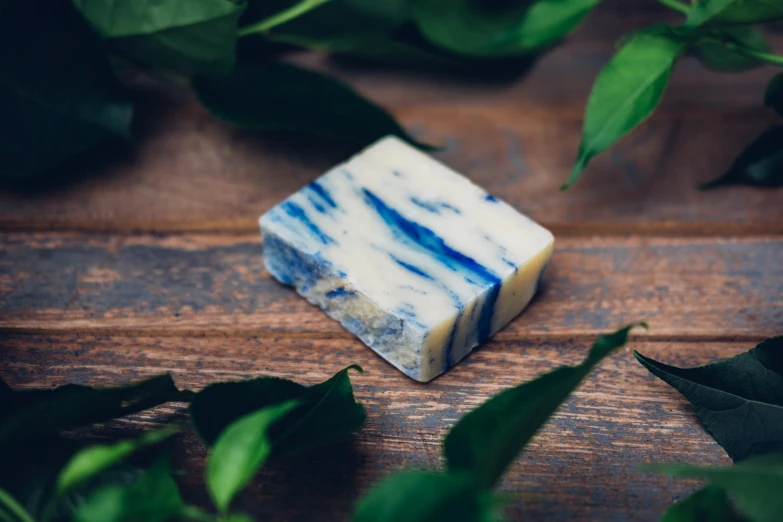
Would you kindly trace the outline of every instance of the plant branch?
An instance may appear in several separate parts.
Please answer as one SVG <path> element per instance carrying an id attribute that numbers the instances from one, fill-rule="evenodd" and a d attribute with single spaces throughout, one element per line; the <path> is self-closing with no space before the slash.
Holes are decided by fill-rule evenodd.
<path id="1" fill-rule="evenodd" d="M 657 0 L 662 4 L 674 10 L 686 15 L 690 12 L 690 7 L 687 5 L 682 3 L 677 0 Z"/>
<path id="2" fill-rule="evenodd" d="M 8 510 L 11 513 L 21 522 L 35 522 L 31 515 L 7 492 L 0 487 L 0 505 L 5 506 Z"/>
<path id="3" fill-rule="evenodd" d="M 330 0 L 302 0 L 302 1 L 285 10 L 278 13 L 268 18 L 259 21 L 253 24 L 243 27 L 238 30 L 238 35 L 242 37 L 253 34 L 259 33 L 263 33 L 275 27 L 283 24 L 329 1 Z"/>
<path id="4" fill-rule="evenodd" d="M 774 66 L 783 67 L 783 55 L 766 52 L 755 49 L 729 41 L 724 41 L 723 44 L 727 49 L 731 50 L 743 55 Z"/>

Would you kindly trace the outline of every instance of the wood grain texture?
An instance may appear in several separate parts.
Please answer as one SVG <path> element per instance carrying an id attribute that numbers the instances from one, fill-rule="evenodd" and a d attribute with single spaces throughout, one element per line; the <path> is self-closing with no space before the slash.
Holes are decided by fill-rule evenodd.
<path id="1" fill-rule="evenodd" d="M 0 328 L 28 331 L 92 331 L 171 334 L 276 336 L 287 334 L 312 338 L 351 338 L 341 327 L 288 288 L 278 284 L 263 269 L 260 236 L 191 235 L 149 236 L 8 234 L 0 238 Z M 566 237 L 557 240 L 553 262 L 545 275 L 539 295 L 526 312 L 499 333 L 499 339 L 517 339 L 530 335 L 595 335 L 635 320 L 648 320 L 656 338 L 759 338 L 776 334 L 783 325 L 783 239 L 769 238 Z"/>
<path id="2" fill-rule="evenodd" d="M 294 57 L 302 65 L 335 74 L 393 112 L 418 137 L 446 147 L 436 157 L 558 233 L 716 234 L 745 233 L 783 234 L 783 208 L 780 190 L 730 188 L 701 193 L 695 186 L 724 172 L 739 151 L 774 120 L 774 114 L 760 105 L 764 86 L 776 71 L 769 68 L 733 75 L 707 72 L 691 57 L 679 64 L 660 110 L 648 124 L 591 164 L 583 180 L 565 194 L 559 191 L 575 157 L 580 138 L 582 111 L 594 77 L 612 54 L 615 41 L 623 32 L 651 23 L 650 14 L 618 5 L 600 9 L 567 43 L 542 57 L 525 76 L 498 79 L 485 74 L 461 74 L 350 64 L 313 53 Z M 307 136 L 255 133 L 234 128 L 211 117 L 187 90 L 141 78 L 130 81 L 137 108 L 134 124 L 135 145 L 112 150 L 90 161 L 67 164 L 56 176 L 65 180 L 56 192 L 0 192 L 0 228 L 122 231 L 255 230 L 258 215 L 356 150 L 355 146 Z M 783 36 L 775 35 L 772 43 L 783 43 Z"/>
<path id="3" fill-rule="evenodd" d="M 504 388 L 528 380 L 559 365 L 579 363 L 589 346 L 589 341 L 493 341 L 442 377 L 425 386 L 403 376 L 352 338 L 327 340 L 243 338 L 226 339 L 161 337 L 4 335 L 0 340 L 0 376 L 16 387 L 53 386 L 67 382 L 85 384 L 116 383 L 170 371 L 180 386 L 197 389 L 213 381 L 274 375 L 313 385 L 350 363 L 362 364 L 366 373 L 352 376 L 357 399 L 367 406 L 368 421 L 354 444 L 274 464 L 258 478 L 239 504 L 262 520 L 345 520 L 357 496 L 388 473 L 404 468 L 440 468 L 440 439 L 460 416 Z M 676 365 L 696 365 L 735 355 L 753 346 L 747 343 L 675 343 L 635 341 L 602 364 L 533 441 L 525 455 L 512 467 L 501 487 L 516 496 L 509 510 L 510 520 L 547 520 L 656 521 L 668 505 L 694 488 L 693 484 L 642 473 L 637 468 L 643 462 L 657 461 L 730 462 L 720 447 L 707 435 L 685 400 L 675 391 L 652 376 L 632 358 L 631 349 Z M 175 464 L 189 473 L 183 479 L 184 492 L 191 501 L 206 502 L 200 486 L 204 452 L 190 432 L 174 447 Z M 152 423 L 165 422 L 182 409 L 170 406 L 127 421 L 115 422 L 91 432 L 96 436 L 125 436 Z"/>

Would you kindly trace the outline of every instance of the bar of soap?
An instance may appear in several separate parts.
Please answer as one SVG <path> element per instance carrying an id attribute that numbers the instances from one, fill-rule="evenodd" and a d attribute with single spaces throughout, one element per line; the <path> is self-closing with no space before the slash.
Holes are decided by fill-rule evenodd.
<path id="1" fill-rule="evenodd" d="M 415 380 L 427 381 L 446 371 L 514 318 L 529 303 L 553 251 L 554 239 L 550 232 L 447 167 L 395 137 L 386 137 L 329 171 L 260 217 L 266 269 L 282 283 L 296 287 L 297 292 L 325 311 L 387 361 Z"/>

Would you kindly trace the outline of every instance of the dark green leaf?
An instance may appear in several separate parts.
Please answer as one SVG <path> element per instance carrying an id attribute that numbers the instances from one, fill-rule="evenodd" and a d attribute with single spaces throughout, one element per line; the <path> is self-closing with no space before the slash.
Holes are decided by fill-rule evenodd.
<path id="1" fill-rule="evenodd" d="M 783 73 L 781 73 L 772 78 L 772 79 L 767 86 L 765 93 L 764 101 L 765 105 L 772 108 L 781 116 L 783 116 Z"/>
<path id="2" fill-rule="evenodd" d="M 685 28 L 695 28 L 712 22 L 745 23 L 754 23 L 770 21 L 783 18 L 783 3 L 779 0 L 701 0 L 692 6 L 686 20 Z"/>
<path id="3" fill-rule="evenodd" d="M 72 0 L 101 35 L 112 40 L 113 44 L 132 60 L 177 71 L 186 74 L 201 72 L 226 73 L 233 67 L 239 18 L 246 7 L 244 3 L 231 0 L 208 0 L 190 1 L 184 4 L 181 0 L 161 0 L 152 5 L 148 2 L 133 0 Z"/>
<path id="4" fill-rule="evenodd" d="M 450 51 L 470 56 L 498 57 L 528 53 L 558 41 L 576 27 L 600 0 L 534 0 L 530 2 L 487 2 L 476 0 L 419 0 L 413 4 L 414 19 L 422 34 L 434 44 Z"/>
<path id="5" fill-rule="evenodd" d="M 701 185 L 704 190 L 724 185 L 747 185 L 765 187 L 777 187 L 783 185 L 783 126 L 774 126 L 765 131 L 742 151 L 725 174 L 716 179 Z"/>
<path id="6" fill-rule="evenodd" d="M 96 490 L 81 504 L 75 508 L 73 518 L 73 522 L 163 522 L 171 520 L 184 510 L 184 505 L 176 484 L 173 479 L 167 458 L 161 458 L 137 480 L 128 485 L 113 485 Z"/>
<path id="7" fill-rule="evenodd" d="M 0 178 L 20 178 L 46 171 L 68 158 L 111 138 L 129 136 L 132 110 L 129 100 L 111 71 L 100 42 L 68 1 L 25 0 L 6 4 L 0 17 L 0 50 L 0 58 Z"/>
<path id="8" fill-rule="evenodd" d="M 97 388 L 75 385 L 65 385 L 52 390 L 14 391 L 13 400 L 5 420 L 0 426 L 0 448 L 8 447 L 13 443 L 27 440 L 88 424 L 112 419 L 132 414 L 171 401 L 180 400 L 183 394 L 176 388 L 170 375 L 163 375 L 130 385 L 111 388 Z"/>
<path id="9" fill-rule="evenodd" d="M 284 63 L 271 62 L 264 64 L 247 65 L 239 64 L 231 74 L 226 76 L 200 75 L 193 78 L 192 85 L 202 103 L 216 116 L 236 125 L 261 130 L 288 130 L 305 132 L 348 140 L 363 145 L 369 144 L 386 135 L 393 134 L 421 147 L 428 148 L 418 143 L 384 110 L 358 94 L 349 87 L 329 77 Z"/>
<path id="10" fill-rule="evenodd" d="M 714 30 L 711 35 L 697 39 L 692 45 L 693 54 L 708 68 L 719 71 L 732 72 L 748 70 L 763 65 L 760 61 L 726 48 L 722 41 L 728 40 L 747 48 L 764 52 L 768 52 L 770 48 L 763 33 L 759 30 L 750 26 L 735 26 Z"/>
<path id="11" fill-rule="evenodd" d="M 114 465 L 138 450 L 160 443 L 179 431 L 176 427 L 171 426 L 151 431 L 134 440 L 122 441 L 112 444 L 90 446 L 80 451 L 72 457 L 60 473 L 57 482 L 57 494 L 61 495 L 76 486 L 81 484 Z"/>
<path id="12" fill-rule="evenodd" d="M 208 446 L 212 446 L 220 434 L 228 425 L 247 414 L 266 407 L 293 400 L 302 404 L 275 424 L 270 432 L 273 448 L 273 454 L 278 455 L 307 449 L 336 441 L 359 429 L 365 421 L 364 407 L 355 401 L 348 373 L 351 368 L 361 372 L 361 367 L 354 365 L 339 372 L 323 383 L 310 387 L 306 387 L 288 380 L 267 377 L 245 381 L 213 384 L 207 387 L 196 395 L 190 407 L 191 418 L 199 434 Z"/>
<path id="13" fill-rule="evenodd" d="M 685 499 L 675 504 L 669 509 L 660 522 L 743 522 L 742 518 L 736 514 L 726 494 L 721 488 L 708 487 L 697 491 Z"/>
<path id="14" fill-rule="evenodd" d="M 748 352 L 704 366 L 684 369 L 662 364 L 635 352 L 636 358 L 651 372 L 675 388 L 687 398 L 709 432 L 735 461 L 770 451 L 783 451 L 783 336 L 766 340 Z"/>
<path id="15" fill-rule="evenodd" d="M 358 504 L 353 518 L 354 522 L 486 522 L 500 519 L 495 513 L 492 499 L 489 494 L 478 489 L 470 476 L 463 474 L 442 474 L 431 472 L 403 472 L 390 476 L 370 491 Z"/>
<path id="16" fill-rule="evenodd" d="M 444 440 L 444 452 L 449 470 L 470 473 L 480 486 L 488 489 L 494 486 L 505 471 L 535 434 L 600 360 L 627 342 L 628 333 L 635 325 L 630 325 L 612 334 L 600 336 L 593 345 L 585 361 L 577 366 L 559 368 L 528 382 L 502 392 L 467 414 L 453 427 Z"/>
<path id="17" fill-rule="evenodd" d="M 221 512 L 225 512 L 235 496 L 255 474 L 260 467 L 264 464 L 272 449 L 269 433 L 271 426 L 300 404 L 296 400 L 265 407 L 253 413 L 246 415 L 235 421 L 222 431 L 214 445 L 207 464 L 206 475 L 206 482 L 215 505 Z"/>
<path id="18" fill-rule="evenodd" d="M 582 138 L 577 159 L 567 182 L 562 188 L 567 188 L 575 183 L 591 159 L 611 146 L 647 119 L 657 107 L 668 84 L 673 66 L 684 49 L 684 42 L 667 26 L 655 26 L 632 35 L 599 74 L 595 82 L 588 100 L 585 115 Z"/>
<path id="19" fill-rule="evenodd" d="M 686 464 L 653 464 L 648 468 L 670 476 L 688 478 L 701 478 L 707 480 L 712 487 L 725 491 L 737 511 L 751 522 L 780 522 L 783 509 L 783 454 L 772 454 L 750 458 L 731 467 L 703 467 Z"/>

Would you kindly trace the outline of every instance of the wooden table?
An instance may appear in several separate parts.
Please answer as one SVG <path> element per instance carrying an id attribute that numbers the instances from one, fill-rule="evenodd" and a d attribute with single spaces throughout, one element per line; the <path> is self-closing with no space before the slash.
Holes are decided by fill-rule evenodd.
<path id="1" fill-rule="evenodd" d="M 680 63 L 661 109 L 645 127 L 593 162 L 581 183 L 567 193 L 558 192 L 577 150 L 584 102 L 595 74 L 611 54 L 614 40 L 627 27 L 648 24 L 649 15 L 603 7 L 567 44 L 548 54 L 526 77 L 513 81 L 461 78 L 396 68 L 366 68 L 330 62 L 321 56 L 301 56 L 299 62 L 334 72 L 389 109 L 415 134 L 446 146 L 438 157 L 555 232 L 557 248 L 539 296 L 524 314 L 448 374 L 424 386 L 404 377 L 313 307 L 273 281 L 263 269 L 257 216 L 352 151 L 345 145 L 309 138 L 261 135 L 233 128 L 210 117 L 185 90 L 135 82 L 137 146 L 132 152 L 79 169 L 78 178 L 48 192 L 0 192 L 0 376 L 14 386 L 33 387 L 73 383 L 117 383 L 170 371 L 181 386 L 197 388 L 214 381 L 272 374 L 312 384 L 353 362 L 367 371 L 354 379 L 356 397 L 367 406 L 368 420 L 353 447 L 322 453 L 309 461 L 285 461 L 263 471 L 240 503 L 262 520 L 345 520 L 357 496 L 387 473 L 404 468 L 439 468 L 441 437 L 460 415 L 499 391 L 560 365 L 580 361 L 594 337 L 632 320 L 647 320 L 652 328 L 599 367 L 538 436 L 508 474 L 501 487 L 517 496 L 509 511 L 510 520 L 657 520 L 668 505 L 693 489 L 694 484 L 641 473 L 638 465 L 650 461 L 730 462 L 678 394 L 635 362 L 631 349 L 676 365 L 694 365 L 733 355 L 783 330 L 783 191 L 733 188 L 702 192 L 694 186 L 721 173 L 745 144 L 767 126 L 772 116 L 760 104 L 764 84 L 775 72 L 763 69 L 736 76 L 707 73 L 690 57 Z M 204 451 L 188 433 L 175 454 L 175 466 L 190 471 L 181 481 L 187 498 L 204 501 L 201 474 Z M 150 415 L 102 426 L 96 434 L 116 437 L 182 416 L 178 408 L 159 408 Z"/>

